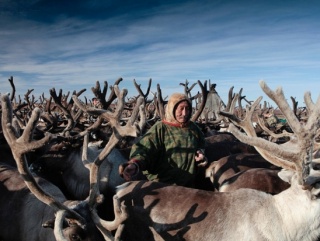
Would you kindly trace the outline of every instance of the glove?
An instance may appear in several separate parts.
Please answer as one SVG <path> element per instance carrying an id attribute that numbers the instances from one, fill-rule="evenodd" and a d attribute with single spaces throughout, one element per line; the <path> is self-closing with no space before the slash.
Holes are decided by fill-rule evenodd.
<path id="1" fill-rule="evenodd" d="M 197 164 L 197 166 L 201 167 L 205 167 L 208 163 L 208 161 L 204 154 L 204 150 L 200 150 L 202 149 L 198 150 L 197 151 L 195 155 L 195 160 Z"/>
<path id="2" fill-rule="evenodd" d="M 133 159 L 125 163 L 120 165 L 119 168 L 119 175 L 127 181 L 133 181 L 140 171 L 140 168 L 137 162 L 138 162 L 137 160 Z"/>

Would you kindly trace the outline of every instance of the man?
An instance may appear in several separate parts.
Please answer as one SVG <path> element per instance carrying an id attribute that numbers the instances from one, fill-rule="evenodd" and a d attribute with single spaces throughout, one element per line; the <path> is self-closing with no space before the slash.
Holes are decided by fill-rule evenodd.
<path id="1" fill-rule="evenodd" d="M 96 97 L 93 97 L 92 99 L 92 103 L 94 107 L 99 108 L 100 102 Z"/>
<path id="2" fill-rule="evenodd" d="M 278 120 L 277 116 L 270 112 L 271 113 L 268 113 L 264 114 L 265 120 L 268 126 L 268 127 L 272 128 L 270 127 L 276 127 L 276 126 L 279 122 L 279 118 Z"/>
<path id="3" fill-rule="evenodd" d="M 194 181 L 198 166 L 203 166 L 207 163 L 204 155 L 205 143 L 204 135 L 196 124 L 190 120 L 192 112 L 192 106 L 190 101 L 185 95 L 178 93 L 174 93 L 170 98 L 166 107 L 165 119 L 153 125 L 150 129 L 142 138 L 139 142 L 132 146 L 130 156 L 130 160 L 126 163 L 119 167 L 119 173 L 126 181 L 133 180 L 141 170 L 149 180 L 190 187 L 194 187 Z"/>

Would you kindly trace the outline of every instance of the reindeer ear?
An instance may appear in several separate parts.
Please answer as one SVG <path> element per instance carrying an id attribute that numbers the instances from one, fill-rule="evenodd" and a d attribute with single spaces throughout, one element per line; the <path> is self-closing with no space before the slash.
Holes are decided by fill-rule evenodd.
<path id="1" fill-rule="evenodd" d="M 294 171 L 286 169 L 282 169 L 279 173 L 278 171 L 278 175 L 282 180 L 291 184 L 291 180 L 292 178 L 295 173 Z"/>
<path id="2" fill-rule="evenodd" d="M 52 220 L 49 220 L 43 223 L 42 226 L 42 227 L 46 228 L 50 228 L 54 229 L 54 225 L 55 219 L 50 219 Z"/>

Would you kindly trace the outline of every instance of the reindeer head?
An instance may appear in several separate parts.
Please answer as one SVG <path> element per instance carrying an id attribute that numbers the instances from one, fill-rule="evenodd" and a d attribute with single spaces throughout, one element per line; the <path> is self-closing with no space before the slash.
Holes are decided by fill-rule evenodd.
<path id="1" fill-rule="evenodd" d="M 310 92 L 305 93 L 304 97 L 309 113 L 308 120 L 304 123 L 299 122 L 294 112 L 290 107 L 281 88 L 277 88 L 274 92 L 269 88 L 264 81 L 260 81 L 260 85 L 265 94 L 275 102 L 285 117 L 293 133 L 285 132 L 281 134 L 287 137 L 288 141 L 282 144 L 273 143 L 257 136 L 252 123 L 252 118 L 262 98 L 260 96 L 251 106 L 247 106 L 244 119 L 240 119 L 231 112 L 221 112 L 221 114 L 227 117 L 231 120 L 232 124 L 230 124 L 229 129 L 239 140 L 255 147 L 258 152 L 267 160 L 275 165 L 295 172 L 298 179 L 298 183 L 306 187 L 314 184 L 320 181 L 320 171 L 315 169 L 320 160 L 320 159 L 313 159 L 313 152 L 320 149 L 320 143 L 316 141 L 319 134 L 320 120 L 320 96 L 315 104 L 312 102 Z M 263 123 L 260 119 L 258 124 L 263 125 Z M 233 100 L 236 101 L 238 97 L 237 95 Z"/>

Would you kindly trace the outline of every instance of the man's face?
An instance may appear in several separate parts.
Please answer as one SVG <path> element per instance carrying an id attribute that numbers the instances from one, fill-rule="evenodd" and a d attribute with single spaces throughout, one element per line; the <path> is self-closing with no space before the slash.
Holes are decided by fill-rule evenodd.
<path id="1" fill-rule="evenodd" d="M 183 101 L 181 102 L 180 102 L 175 110 L 175 117 L 178 122 L 183 123 L 187 122 L 190 115 L 190 111 L 191 111 L 187 101 Z"/>

